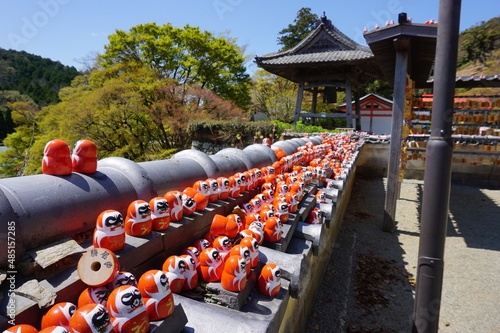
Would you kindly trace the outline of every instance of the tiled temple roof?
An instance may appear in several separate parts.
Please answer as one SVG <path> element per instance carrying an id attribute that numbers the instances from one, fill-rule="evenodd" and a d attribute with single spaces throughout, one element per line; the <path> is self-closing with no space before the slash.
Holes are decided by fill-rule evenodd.
<path id="1" fill-rule="evenodd" d="M 344 34 L 333 25 L 330 20 L 323 16 L 315 29 L 310 34 L 294 47 L 284 51 L 255 58 L 258 65 L 265 68 L 268 65 L 289 65 L 315 63 L 345 62 L 363 60 L 373 58 L 373 54 L 370 49 L 358 44 Z"/>

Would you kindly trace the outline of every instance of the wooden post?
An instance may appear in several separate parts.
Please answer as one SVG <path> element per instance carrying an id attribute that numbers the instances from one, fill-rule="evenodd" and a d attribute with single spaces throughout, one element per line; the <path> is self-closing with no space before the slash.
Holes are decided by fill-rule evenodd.
<path id="1" fill-rule="evenodd" d="M 361 119 L 360 106 L 359 91 L 357 88 L 354 93 L 355 103 L 356 124 L 355 130 L 356 129 L 357 131 L 361 131 Z"/>
<path id="2" fill-rule="evenodd" d="M 390 151 L 387 174 L 387 183 L 383 227 L 383 231 L 392 232 L 395 230 L 395 217 L 398 194 L 398 177 L 399 173 L 403 118 L 404 113 L 406 85 L 406 80 L 408 65 L 408 60 L 409 38 L 400 37 L 394 42 L 396 47 L 396 54 L 393 103 L 391 134 Z"/>
<path id="3" fill-rule="evenodd" d="M 303 94 L 304 87 L 304 83 L 302 80 L 300 83 L 299 81 L 299 86 L 298 88 L 296 104 L 295 111 L 293 124 L 295 125 L 299 119 L 299 117 L 301 109 Z"/>
<path id="4" fill-rule="evenodd" d="M 352 94 L 350 80 L 346 80 L 345 82 L 346 100 L 346 127 L 351 129 L 352 125 Z"/>
<path id="5" fill-rule="evenodd" d="M 318 87 L 314 87 L 313 90 L 312 102 L 311 107 L 311 112 L 315 114 L 316 114 L 317 107 L 317 103 Z M 313 117 L 312 119 L 312 123 L 314 124 L 316 123 L 315 119 L 317 119 Z"/>

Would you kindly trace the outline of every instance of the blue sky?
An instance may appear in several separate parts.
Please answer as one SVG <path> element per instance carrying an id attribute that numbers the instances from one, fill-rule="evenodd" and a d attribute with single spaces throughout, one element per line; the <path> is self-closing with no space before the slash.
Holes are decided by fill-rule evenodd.
<path id="1" fill-rule="evenodd" d="M 94 53 L 102 53 L 107 42 L 107 36 L 114 33 L 116 29 L 128 30 L 135 25 L 152 22 L 163 24 L 169 22 L 176 26 L 181 27 L 187 24 L 212 32 L 216 35 L 229 32 L 229 36 L 236 38 L 239 45 L 246 45 L 246 54 L 253 56 L 276 52 L 279 48 L 277 42 L 278 32 L 294 21 L 300 8 L 308 7 L 320 17 L 324 11 L 334 25 L 358 43 L 366 45 L 362 33 L 363 28 L 373 29 L 375 24 L 383 25 L 389 19 L 397 20 L 397 13 L 406 12 L 417 24 L 431 19 L 438 20 L 439 1 L 434 0 L 285 0 L 131 0 L 4 0 L 0 14 L 0 48 L 22 50 L 61 62 L 79 69 L 83 68 L 81 60 Z M 461 31 L 478 23 L 500 15 L 500 0 L 462 0 Z M 249 72 L 255 70 L 251 60 L 248 64 Z"/>

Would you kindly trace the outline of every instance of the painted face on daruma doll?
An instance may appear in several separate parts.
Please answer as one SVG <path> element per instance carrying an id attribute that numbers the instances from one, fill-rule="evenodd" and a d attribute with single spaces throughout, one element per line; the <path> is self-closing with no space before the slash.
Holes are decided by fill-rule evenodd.
<path id="1" fill-rule="evenodd" d="M 164 271 L 158 270 L 151 270 L 144 273 L 141 277 L 139 281 L 138 288 L 144 298 L 145 297 L 159 299 L 163 298 L 171 293 L 168 282 L 167 276 Z"/>
<path id="2" fill-rule="evenodd" d="M 129 206 L 127 211 L 127 215 L 131 218 L 138 222 L 142 221 L 146 221 L 151 218 L 151 209 L 148 202 L 147 202 L 143 200 L 134 200 Z"/>
<path id="3" fill-rule="evenodd" d="M 107 306 L 110 311 L 110 314 L 114 317 L 122 317 L 126 316 L 143 307 L 143 301 L 142 296 L 138 288 L 133 286 L 121 286 L 114 290 L 109 297 Z"/>
<path id="4" fill-rule="evenodd" d="M 96 223 L 96 228 L 103 231 L 107 231 L 124 230 L 124 219 L 121 213 L 115 210 L 104 210 L 98 217 Z"/>

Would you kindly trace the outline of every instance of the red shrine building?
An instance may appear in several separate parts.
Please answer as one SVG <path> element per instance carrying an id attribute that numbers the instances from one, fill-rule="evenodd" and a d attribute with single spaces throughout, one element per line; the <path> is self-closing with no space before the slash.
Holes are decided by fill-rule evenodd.
<path id="1" fill-rule="evenodd" d="M 371 93 L 360 98 L 359 102 L 360 104 L 360 125 L 361 131 L 370 132 L 377 134 L 390 134 L 391 130 L 392 114 L 393 102 L 390 100 L 375 94 Z M 345 103 L 339 106 L 339 111 L 346 112 L 347 108 Z M 358 122 L 359 118 L 354 120 Z"/>

